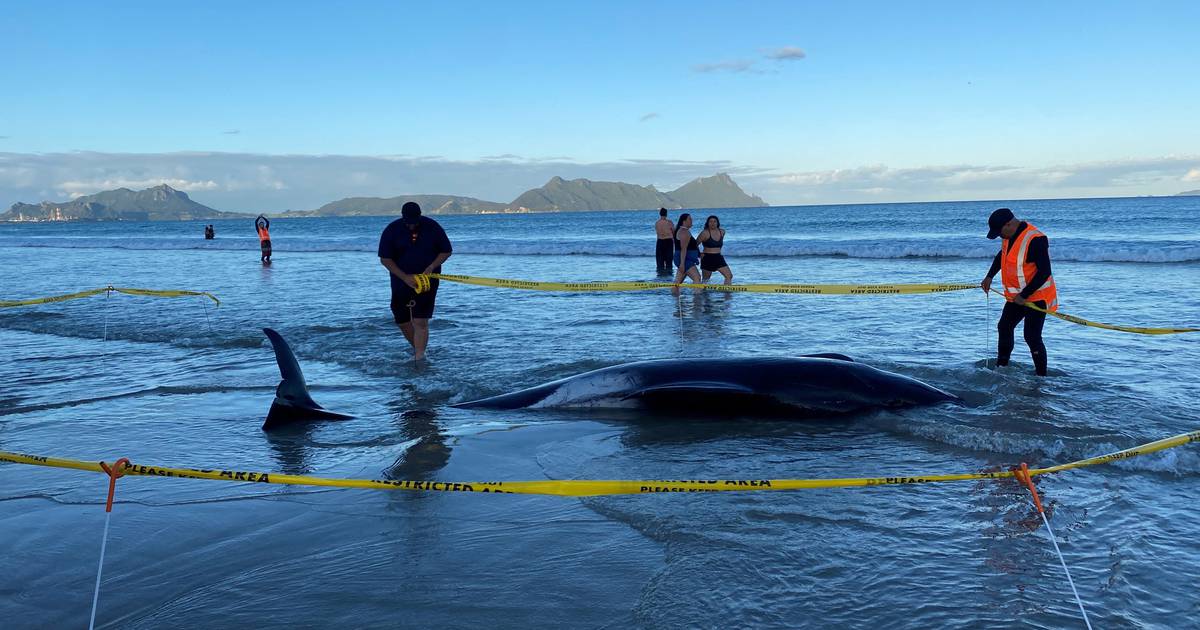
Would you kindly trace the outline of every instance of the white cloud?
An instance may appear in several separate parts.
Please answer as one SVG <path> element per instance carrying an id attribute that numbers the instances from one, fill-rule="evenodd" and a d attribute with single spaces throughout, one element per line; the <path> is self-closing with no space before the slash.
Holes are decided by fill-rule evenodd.
<path id="1" fill-rule="evenodd" d="M 723 170 L 742 180 L 766 171 L 725 161 L 661 160 L 637 159 L 582 163 L 565 156 L 527 157 L 510 154 L 471 160 L 453 160 L 437 157 L 314 155 L 276 155 L 199 152 L 140 154 L 81 152 L 46 154 L 0 153 L 0 210 L 15 202 L 61 201 L 63 197 L 83 195 L 120 187 L 139 189 L 164 183 L 190 193 L 195 200 L 220 210 L 253 212 L 314 209 L 335 199 L 354 196 L 393 196 L 424 193 L 457 194 L 508 203 L 526 190 L 541 186 L 554 176 L 646 184 L 659 181 L 673 186 Z"/>
<path id="2" fill-rule="evenodd" d="M 199 181 L 192 181 L 174 178 L 158 178 L 152 177 L 139 179 L 119 178 L 64 181 L 54 184 L 56 190 L 73 198 L 103 191 L 121 188 L 127 188 L 137 190 L 165 184 L 177 190 L 188 192 L 217 190 L 220 186 L 213 180 Z"/>
<path id="3" fill-rule="evenodd" d="M 1114 195 L 1174 194 L 1177 181 L 1200 181 L 1200 168 L 1190 168 L 1198 160 L 1195 156 L 1119 160 L 1035 167 L 965 165 L 952 165 L 897 168 L 875 165 L 852 168 L 779 174 L 767 177 L 765 192 L 782 199 L 818 199 L 844 201 L 902 201 L 917 200 L 1019 198 Z"/>
<path id="4" fill-rule="evenodd" d="M 792 61 L 804 59 L 807 55 L 802 49 L 792 46 L 786 46 L 778 48 L 765 50 L 763 54 L 766 58 L 778 61 Z"/>
<path id="5" fill-rule="evenodd" d="M 761 70 L 756 65 L 756 61 L 748 59 L 735 59 L 711 63 L 704 63 L 693 65 L 692 70 L 699 73 L 713 73 L 720 72 L 761 74 L 774 74 L 778 70 Z M 779 62 L 796 61 L 806 58 L 806 53 L 798 47 L 792 46 L 784 46 L 784 47 L 765 49 L 761 51 L 763 58 Z"/>
<path id="6" fill-rule="evenodd" d="M 728 171 L 746 191 L 777 205 L 801 203 L 834 203 L 1118 196 L 1177 193 L 1200 178 L 1200 156 L 1178 156 L 1042 166 L 956 164 L 914 167 L 865 165 L 849 168 L 788 172 L 719 160 L 625 159 L 602 162 L 580 162 L 564 156 L 530 157 L 508 154 L 470 160 L 406 156 L 286 155 L 195 152 L 144 154 L 81 152 L 44 154 L 0 152 L 0 210 L 15 202 L 63 201 L 66 197 L 122 187 L 140 189 L 165 183 L 218 210 L 254 212 L 312 209 L 343 197 L 435 193 L 464 195 L 504 203 L 556 176 L 655 185 L 667 190 L 697 177 Z"/>
<path id="7" fill-rule="evenodd" d="M 755 62 L 750 60 L 741 59 L 737 60 L 731 60 L 712 63 L 705 63 L 693 65 L 692 68 L 693 72 L 704 73 L 725 72 L 740 73 L 747 72 L 753 68 Z"/>

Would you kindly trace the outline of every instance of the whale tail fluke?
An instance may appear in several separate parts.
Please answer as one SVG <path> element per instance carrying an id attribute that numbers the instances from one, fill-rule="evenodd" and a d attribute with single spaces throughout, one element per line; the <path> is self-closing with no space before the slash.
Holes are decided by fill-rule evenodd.
<path id="1" fill-rule="evenodd" d="M 337 420 L 350 419 L 352 416 L 327 410 L 313 400 L 310 395 L 302 372 L 295 356 L 285 339 L 273 329 L 263 328 L 264 332 L 272 344 L 281 375 L 281 380 L 276 389 L 276 395 L 262 429 L 267 431 L 300 421 L 324 419 Z"/>

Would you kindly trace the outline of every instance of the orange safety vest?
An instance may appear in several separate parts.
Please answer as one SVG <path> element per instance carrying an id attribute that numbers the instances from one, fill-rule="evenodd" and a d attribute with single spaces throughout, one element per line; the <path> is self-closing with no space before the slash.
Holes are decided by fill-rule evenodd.
<path id="1" fill-rule="evenodd" d="M 1026 261 L 1029 245 L 1033 238 L 1045 235 L 1032 224 L 1026 223 L 1026 227 L 1017 237 L 1017 242 L 1008 244 L 1005 248 L 1006 238 L 1001 241 L 1001 276 L 1006 299 L 1011 301 L 1015 297 L 1025 288 L 1029 280 L 1037 274 L 1037 265 Z M 1048 311 L 1057 311 L 1058 307 L 1057 293 L 1054 280 L 1052 276 L 1026 299 L 1030 302 L 1045 301 Z"/>

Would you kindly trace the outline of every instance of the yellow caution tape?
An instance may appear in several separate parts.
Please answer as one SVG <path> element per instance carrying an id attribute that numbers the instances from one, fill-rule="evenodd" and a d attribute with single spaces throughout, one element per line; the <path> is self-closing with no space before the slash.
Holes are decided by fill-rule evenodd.
<path id="1" fill-rule="evenodd" d="M 59 302 L 88 297 L 104 293 L 114 292 L 132 295 L 162 297 L 204 296 L 212 300 L 219 307 L 220 303 L 219 299 L 210 293 L 205 292 L 182 290 L 157 290 L 134 288 L 128 288 L 108 286 L 103 288 L 88 290 L 69 294 L 23 300 L 0 300 L 0 308 L 13 307 Z"/>
<path id="2" fill-rule="evenodd" d="M 130 475 L 366 489 L 424 491 L 532 494 L 575 497 L 672 492 L 770 491 L 806 489 L 918 484 L 953 481 L 1008 478 L 1015 476 L 1012 471 L 935 475 L 912 475 L 865 478 L 814 479 L 688 480 L 566 480 L 470 482 L 342 479 L 230 470 L 173 468 L 133 463 L 122 470 L 124 474 Z M 1200 441 L 1200 431 L 1194 431 L 1109 454 L 1050 467 L 1029 470 L 1031 476 L 1112 462 Z M 0 451 L 0 462 L 64 468 L 104 473 L 100 464 L 96 463 Z"/>
<path id="3" fill-rule="evenodd" d="M 415 291 L 418 295 L 427 291 L 431 288 L 431 280 L 429 276 L 425 274 L 418 274 L 414 276 L 416 283 Z"/>
<path id="4" fill-rule="evenodd" d="M 1200 332 L 1200 328 L 1157 328 L 1116 325 L 1092 321 L 1064 313 L 1049 311 L 1027 301 L 1023 305 L 1029 308 L 1072 323 L 1103 329 L 1147 335 L 1161 335 Z M 1006 301 L 1012 301 L 999 291 L 992 288 L 992 292 L 1005 297 Z"/>
<path id="5" fill-rule="evenodd" d="M 107 288 L 89 290 L 63 295 L 23 300 L 6 300 L 0 301 L 0 308 L 9 307 L 14 307 L 65 301 L 93 296 L 108 291 Z"/>
<path id="6" fill-rule="evenodd" d="M 712 284 L 676 284 L 665 282 L 622 281 L 602 282 L 546 282 L 441 274 L 417 274 L 417 292 L 422 293 L 422 277 L 427 289 L 429 278 L 480 286 L 546 291 L 588 292 L 593 291 L 638 291 L 679 287 L 701 290 L 737 293 L 814 294 L 834 295 L 923 294 L 975 289 L 978 285 L 945 283 L 937 284 L 752 284 L 734 285 Z"/>
<path id="7" fill-rule="evenodd" d="M 625 281 L 599 282 L 547 282 L 442 274 L 415 274 L 416 293 L 422 293 L 430 288 L 430 277 L 465 284 L 491 287 L 546 291 L 583 292 L 596 291 L 637 291 L 681 287 L 696 290 L 742 293 L 845 295 L 905 295 L 938 293 L 978 288 L 976 284 L 943 283 L 903 284 L 755 284 L 733 285 L 711 284 L 680 284 L 657 282 Z M 1150 335 L 1158 335 L 1200 332 L 1200 328 L 1154 328 L 1114 325 L 1091 321 L 1068 314 L 1048 311 L 1026 302 L 1028 307 L 1069 322 L 1103 329 Z M 1005 294 L 993 289 L 999 296 Z"/>

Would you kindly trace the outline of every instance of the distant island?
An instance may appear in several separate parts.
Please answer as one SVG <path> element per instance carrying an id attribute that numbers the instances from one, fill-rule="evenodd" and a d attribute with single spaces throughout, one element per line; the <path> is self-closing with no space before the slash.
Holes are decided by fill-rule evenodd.
<path id="1" fill-rule="evenodd" d="M 424 213 L 440 215 L 625 210 L 667 208 L 725 208 L 764 207 L 769 205 L 759 197 L 745 193 L 728 174 L 720 173 L 713 176 L 698 178 L 671 192 L 661 192 L 653 187 L 617 182 L 592 181 L 585 179 L 566 180 L 555 176 L 544 186 L 527 191 L 508 204 L 465 197 L 442 195 L 408 195 L 389 198 L 361 197 L 348 198 L 329 203 L 315 210 L 287 212 L 280 216 L 361 216 L 398 215 L 404 202 L 414 201 L 421 205 Z"/>
<path id="2" fill-rule="evenodd" d="M 64 221 L 149 221 L 242 218 L 247 215 L 218 211 L 189 199 L 187 194 L 163 184 L 140 191 L 134 191 L 124 188 L 79 197 L 71 201 L 59 203 L 44 201 L 38 204 L 16 203 L 6 212 L 0 215 L 0 221 L 21 222 Z"/>
<path id="3" fill-rule="evenodd" d="M 351 197 L 329 203 L 315 210 L 286 212 L 279 216 L 286 217 L 368 216 L 398 215 L 404 203 L 410 201 L 418 203 L 426 214 L 478 214 L 499 213 L 507 211 L 507 204 L 482 200 L 469 197 L 446 195 L 408 195 L 389 198 L 367 197 Z"/>
<path id="4" fill-rule="evenodd" d="M 1195 190 L 1187 191 L 1178 193 L 1174 196 L 1200 196 L 1200 189 Z"/>
<path id="5" fill-rule="evenodd" d="M 681 209 L 765 207 L 769 205 L 759 197 L 745 193 L 728 174 L 720 173 L 709 177 L 698 178 L 670 192 L 660 192 L 653 186 L 553 177 L 545 186 L 526 191 L 509 204 L 453 195 L 406 195 L 389 198 L 353 197 L 332 202 L 311 211 L 291 211 L 274 215 L 280 217 L 389 216 L 399 215 L 402 205 L 408 201 L 418 202 L 426 214 L 439 215 L 629 210 L 666 208 Z M 125 188 L 79 197 L 68 202 L 14 203 L 7 212 L 0 214 L 0 221 L 16 222 L 69 221 L 153 221 L 246 218 L 246 214 L 219 211 L 191 200 L 187 194 L 163 184 L 141 191 L 133 191 Z"/>
<path id="6" fill-rule="evenodd" d="M 690 208 L 764 207 L 768 205 L 759 197 L 745 193 L 728 174 L 720 173 L 713 176 L 695 179 L 673 191 L 665 193 L 651 187 L 615 182 L 594 182 L 586 179 L 566 180 L 556 176 L 542 187 L 525 192 L 509 205 L 510 210 L 540 212 L 592 210 L 619 210 L 650 209 L 662 207 L 675 209 Z"/>

